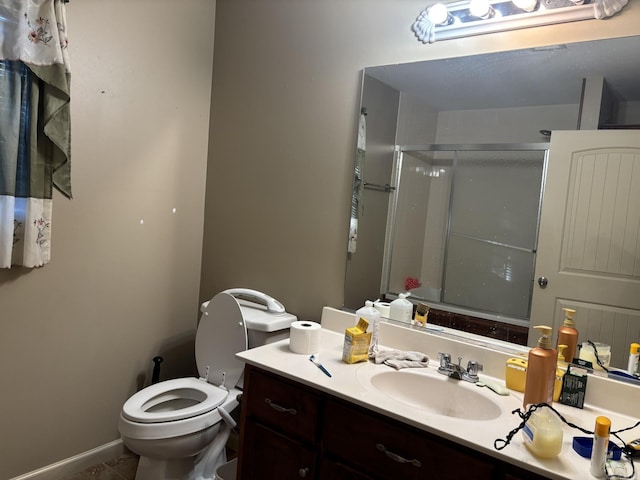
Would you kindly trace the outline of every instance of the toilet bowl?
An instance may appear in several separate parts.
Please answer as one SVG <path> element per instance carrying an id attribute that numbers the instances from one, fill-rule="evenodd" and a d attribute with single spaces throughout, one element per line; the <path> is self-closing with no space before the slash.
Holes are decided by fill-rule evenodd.
<path id="1" fill-rule="evenodd" d="M 197 330 L 195 348 L 199 378 L 194 377 L 169 380 L 150 385 L 131 396 L 123 405 L 119 421 L 119 430 L 125 445 L 140 457 L 135 480 L 214 480 L 216 468 L 226 462 L 225 446 L 235 422 L 230 414 L 238 405 L 238 397 L 241 392 L 243 363 L 235 358 L 235 353 L 288 336 L 288 327 L 297 317 L 285 312 L 284 307 L 274 299 L 256 291 L 244 289 L 232 289 L 220 293 L 201 305 L 202 314 Z"/>

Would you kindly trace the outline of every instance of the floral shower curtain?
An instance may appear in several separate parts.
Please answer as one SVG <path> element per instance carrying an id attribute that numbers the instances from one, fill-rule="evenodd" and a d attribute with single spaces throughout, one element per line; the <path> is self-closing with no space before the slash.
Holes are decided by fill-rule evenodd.
<path id="1" fill-rule="evenodd" d="M 52 196 L 53 187 L 71 199 L 70 166 L 70 72 L 67 47 L 65 4 L 62 0 L 0 0 L 0 268 L 10 268 L 13 264 L 36 268 L 50 261 Z"/>

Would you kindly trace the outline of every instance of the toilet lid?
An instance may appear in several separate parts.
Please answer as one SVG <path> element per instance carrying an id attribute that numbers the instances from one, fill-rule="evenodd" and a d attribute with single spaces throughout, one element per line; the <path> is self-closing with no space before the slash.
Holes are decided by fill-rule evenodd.
<path id="1" fill-rule="evenodd" d="M 143 423 L 154 423 L 174 421 L 193 417 L 209 412 L 223 403 L 228 395 L 228 391 L 196 378 L 191 377 L 168 380 L 148 386 L 135 394 L 126 401 L 122 410 L 123 416 L 132 421 Z"/>
<path id="2" fill-rule="evenodd" d="M 233 388 L 238 382 L 243 372 L 244 364 L 241 360 L 236 359 L 235 354 L 247 350 L 247 332 L 240 305 L 232 295 L 222 292 L 213 297 L 210 301 L 204 304 L 201 310 L 202 314 L 197 331 L 195 345 L 195 356 L 199 374 L 203 378 L 207 378 L 208 382 L 215 385 L 223 385 L 227 388 Z M 209 369 L 207 377 L 207 366 Z"/>

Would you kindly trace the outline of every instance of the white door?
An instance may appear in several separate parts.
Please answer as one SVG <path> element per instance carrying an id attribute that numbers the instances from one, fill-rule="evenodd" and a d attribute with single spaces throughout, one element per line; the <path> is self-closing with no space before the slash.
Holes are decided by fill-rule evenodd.
<path id="1" fill-rule="evenodd" d="M 640 342 L 640 132 L 631 130 L 618 131 L 599 130 L 595 131 L 553 131 L 551 141 L 546 182 L 542 206 L 531 315 L 531 326 L 543 324 L 554 327 L 554 342 L 558 327 L 563 321 L 562 307 L 576 308 L 576 320 L 580 342 L 588 340 L 604 342 L 612 346 L 611 366 L 626 367 L 630 342 Z M 529 345 L 536 344 L 538 334 L 530 330 Z"/>

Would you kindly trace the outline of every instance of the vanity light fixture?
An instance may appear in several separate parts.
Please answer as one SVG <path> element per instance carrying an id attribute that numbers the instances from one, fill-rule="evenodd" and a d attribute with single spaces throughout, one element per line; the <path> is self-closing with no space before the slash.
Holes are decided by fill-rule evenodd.
<path id="1" fill-rule="evenodd" d="M 461 0 L 452 2 L 441 1 L 430 5 L 421 12 L 411 27 L 417 38 L 424 43 L 433 43 L 436 39 L 443 40 L 496 32 L 577 21 L 611 17 L 621 10 L 630 0 Z"/>
<path id="2" fill-rule="evenodd" d="M 489 0 L 470 0 L 469 5 L 469 13 L 473 16 L 482 19 L 488 19 L 494 17 L 496 13 L 496 11 L 492 6 Z"/>
<path id="3" fill-rule="evenodd" d="M 428 18 L 434 25 L 443 26 L 449 25 L 454 22 L 454 17 L 450 14 L 445 4 L 440 3 L 436 3 L 427 9 L 427 14 Z"/>
<path id="4" fill-rule="evenodd" d="M 512 0 L 513 4 L 517 7 L 526 12 L 531 12 L 535 10 L 538 5 L 538 0 Z"/>

